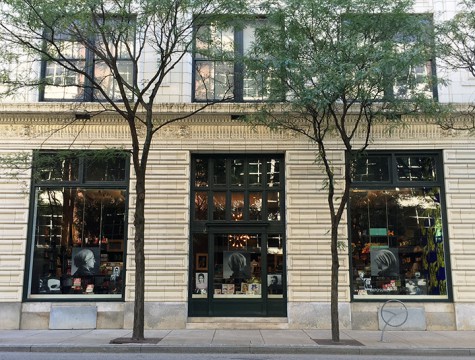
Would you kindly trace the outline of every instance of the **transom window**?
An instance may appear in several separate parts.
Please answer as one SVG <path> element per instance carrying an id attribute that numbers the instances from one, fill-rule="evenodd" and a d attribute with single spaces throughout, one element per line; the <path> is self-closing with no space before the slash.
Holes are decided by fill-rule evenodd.
<path id="1" fill-rule="evenodd" d="M 224 157 L 210 158 L 206 156 L 197 156 L 194 162 L 194 170 L 195 174 L 194 183 L 194 194 L 193 221 L 280 221 L 282 217 L 283 182 L 281 170 L 282 160 L 278 157 Z"/>

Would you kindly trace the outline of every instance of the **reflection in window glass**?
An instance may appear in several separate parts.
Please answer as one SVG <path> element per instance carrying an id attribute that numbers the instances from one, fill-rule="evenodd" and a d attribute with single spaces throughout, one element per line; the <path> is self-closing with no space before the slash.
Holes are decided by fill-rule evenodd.
<path id="1" fill-rule="evenodd" d="M 122 155 L 118 156 L 106 153 L 96 153 L 96 156 L 90 156 L 86 158 L 85 175 L 85 181 L 123 181 L 126 177 L 126 157 Z"/>
<path id="2" fill-rule="evenodd" d="M 377 296 L 392 295 L 447 295 L 447 284 L 446 279 L 443 228 L 440 199 L 440 187 L 431 188 L 403 188 L 379 190 L 352 190 L 350 202 L 351 226 L 351 234 L 353 253 L 353 294 L 358 295 L 373 295 Z"/>
<path id="3" fill-rule="evenodd" d="M 261 159 L 256 159 L 258 160 L 251 160 L 249 163 L 249 185 L 252 186 L 260 186 L 262 185 L 263 165 Z"/>
<path id="4" fill-rule="evenodd" d="M 267 166 L 266 170 L 267 176 L 266 180 L 267 182 L 267 186 L 270 187 L 279 186 L 280 184 L 280 161 L 278 160 L 272 159 L 267 161 Z"/>
<path id="5" fill-rule="evenodd" d="M 49 153 L 45 153 L 37 157 L 34 164 L 36 181 L 77 181 L 79 174 L 79 159 L 71 154 Z"/>
<path id="6" fill-rule="evenodd" d="M 389 158 L 386 156 L 362 156 L 352 162 L 352 180 L 359 182 L 388 182 L 390 178 L 389 177 Z"/>
<path id="7" fill-rule="evenodd" d="M 231 195 L 231 217 L 233 221 L 242 221 L 244 217 L 244 193 L 242 192 L 236 193 L 238 192 L 233 192 Z"/>
<path id="8" fill-rule="evenodd" d="M 203 187 L 208 186 L 208 160 L 206 159 L 197 158 L 196 160 L 195 158 L 195 186 L 198 187 Z"/>
<path id="9" fill-rule="evenodd" d="M 100 153 L 93 155 L 89 152 L 69 153 L 67 158 L 58 153 L 40 152 L 35 157 L 34 193 L 33 228 L 31 247 L 31 262 L 28 294 L 29 298 L 42 297 L 65 297 L 106 295 L 110 297 L 121 297 L 123 289 L 125 232 L 126 226 L 127 173 L 125 167 L 128 159 L 120 153 L 112 155 L 109 162 L 102 162 L 102 166 L 93 165 L 95 173 L 93 178 L 102 181 L 101 186 L 87 187 L 83 179 L 79 179 L 77 173 L 84 173 L 87 179 L 86 165 L 90 159 L 103 159 Z M 51 161 L 56 161 L 56 166 L 51 167 Z M 75 181 L 76 185 L 72 187 L 71 180 Z M 51 181 L 46 185 L 45 181 Z"/>
<path id="10" fill-rule="evenodd" d="M 195 220 L 207 220 L 208 218 L 208 193 L 206 192 L 196 192 L 195 195 Z"/>
<path id="11" fill-rule="evenodd" d="M 430 156 L 403 156 L 397 157 L 397 165 L 398 177 L 399 181 L 437 181 L 436 171 L 436 167 L 435 158 Z"/>
<path id="12" fill-rule="evenodd" d="M 280 221 L 281 217 L 280 200 L 280 193 L 278 192 L 268 192 L 267 195 L 267 204 L 268 220 L 275 221 Z"/>
<path id="13" fill-rule="evenodd" d="M 251 192 L 249 195 L 249 220 L 262 220 L 262 193 L 258 192 Z"/>
<path id="14" fill-rule="evenodd" d="M 231 161 L 231 185 L 236 186 L 244 186 L 244 161 L 241 159 L 236 159 Z"/>
<path id="15" fill-rule="evenodd" d="M 226 193 L 224 192 L 215 192 L 213 195 L 213 220 L 225 220 L 226 208 Z"/>
<path id="16" fill-rule="evenodd" d="M 36 192 L 36 200 L 34 246 L 34 253 L 31 276 L 31 284 L 30 295 L 40 294 L 122 294 L 123 251 L 125 226 L 125 191 L 118 189 L 38 188 Z"/>

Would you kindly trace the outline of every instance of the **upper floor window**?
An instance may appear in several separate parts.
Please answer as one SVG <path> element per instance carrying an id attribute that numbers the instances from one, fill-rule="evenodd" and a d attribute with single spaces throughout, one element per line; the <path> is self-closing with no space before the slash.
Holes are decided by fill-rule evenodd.
<path id="1" fill-rule="evenodd" d="M 264 20 L 256 20 L 239 26 L 232 26 L 224 28 L 211 24 L 201 25 L 196 31 L 193 67 L 194 86 L 193 93 L 195 101 L 210 101 L 221 100 L 244 101 L 257 101 L 266 99 L 266 79 L 258 80 L 249 72 L 243 60 L 248 53 L 255 39 L 255 29 L 262 24 Z"/>
<path id="2" fill-rule="evenodd" d="M 124 83 L 132 84 L 134 71 L 134 30 L 121 31 L 116 29 L 124 26 L 124 22 L 133 29 L 134 19 L 116 21 L 112 19 L 99 19 L 97 28 L 92 31 L 78 29 L 78 27 L 73 25 L 66 31 L 57 33 L 45 32 L 45 51 L 48 55 L 42 60 L 41 76 L 43 85 L 40 90 L 40 101 L 97 101 L 106 99 L 121 100 L 122 96 L 119 90 L 116 79 L 120 76 Z M 132 97 L 131 91 L 126 88 L 126 95 Z"/>

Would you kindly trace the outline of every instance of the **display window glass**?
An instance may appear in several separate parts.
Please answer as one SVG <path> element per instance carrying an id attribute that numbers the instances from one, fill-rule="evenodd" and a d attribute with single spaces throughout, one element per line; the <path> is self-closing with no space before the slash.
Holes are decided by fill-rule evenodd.
<path id="1" fill-rule="evenodd" d="M 122 297 L 123 289 L 127 202 L 128 157 L 122 152 L 94 152 L 67 153 L 42 151 L 34 155 L 32 214 L 32 229 L 28 278 L 28 298 L 99 298 Z"/>
<path id="2" fill-rule="evenodd" d="M 349 203 L 352 268 L 352 291 L 354 299 L 383 298 L 402 298 L 441 299 L 448 298 L 447 259 L 447 246 L 443 205 L 443 188 L 440 182 L 441 174 L 438 154 L 413 155 L 395 153 L 391 154 L 369 154 L 366 159 L 359 158 L 354 164 L 353 182 Z"/>

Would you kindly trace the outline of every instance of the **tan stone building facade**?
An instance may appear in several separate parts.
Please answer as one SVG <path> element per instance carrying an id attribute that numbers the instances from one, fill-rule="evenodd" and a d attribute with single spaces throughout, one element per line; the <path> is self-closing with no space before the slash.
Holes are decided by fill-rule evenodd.
<path id="1" fill-rule="evenodd" d="M 251 316 L 234 317 L 231 321 L 225 316 L 196 316 L 189 312 L 193 299 L 195 255 L 190 225 L 193 219 L 192 183 L 193 159 L 196 154 L 223 155 L 269 154 L 282 156 L 285 166 L 285 208 L 282 213 L 285 219 L 284 266 L 281 270 L 285 311 L 278 316 L 256 316 L 254 326 L 282 328 L 329 328 L 330 272 L 329 220 L 324 183 L 325 175 L 315 162 L 315 147 L 306 140 L 291 134 L 270 131 L 265 128 L 253 128 L 231 119 L 231 114 L 246 110 L 246 106 L 218 105 L 180 124 L 168 126 L 154 141 L 149 164 L 146 215 L 146 328 L 162 328 L 245 327 Z M 443 168 L 443 221 L 446 226 L 445 248 L 450 255 L 445 258 L 447 277 L 447 295 L 440 297 L 402 297 L 411 311 L 418 316 L 417 328 L 434 330 L 441 329 L 473 330 L 475 307 L 475 258 L 473 209 L 475 205 L 472 175 L 475 171 L 475 149 L 470 134 L 442 131 L 438 126 L 413 119 L 405 119 L 407 125 L 389 130 L 383 123 L 374 129 L 372 151 L 439 152 Z M 132 326 L 134 279 L 132 208 L 134 201 L 133 191 L 128 191 L 127 240 L 124 246 L 123 296 L 113 299 L 87 298 L 83 301 L 77 296 L 35 299 L 29 291 L 30 283 L 33 230 L 32 176 L 29 168 L 16 171 L 3 166 L 0 191 L 0 280 L 2 329 L 36 329 L 84 326 L 69 318 L 59 322 L 54 318 L 74 308 L 93 313 L 93 326 L 99 328 L 128 328 Z M 32 105 L 6 104 L 2 106 L 0 123 L 3 139 L 0 148 L 2 156 L 20 152 L 30 155 L 39 148 L 55 150 L 71 145 L 76 149 L 98 150 L 107 147 L 128 148 L 127 127 L 111 114 L 98 117 L 86 125 L 63 126 L 74 115 L 67 104 L 38 104 Z M 378 329 L 378 308 L 391 296 L 367 301 L 357 296 L 352 260 L 350 243 L 341 253 L 340 284 L 340 312 L 342 328 L 355 329 Z M 340 176 L 346 153 L 335 147 L 332 151 L 336 174 Z M 345 242 L 351 237 L 346 214 L 340 228 L 340 238 Z M 130 189 L 134 185 L 130 175 Z"/>

